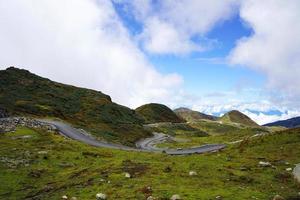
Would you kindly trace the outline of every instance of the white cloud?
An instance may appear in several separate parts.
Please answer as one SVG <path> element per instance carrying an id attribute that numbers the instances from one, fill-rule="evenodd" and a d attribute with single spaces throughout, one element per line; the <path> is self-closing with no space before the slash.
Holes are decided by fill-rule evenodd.
<path id="1" fill-rule="evenodd" d="M 187 1 L 181 0 L 170 0 L 158 1 L 155 3 L 150 0 L 144 1 L 135 0 L 131 1 L 127 0 L 115 0 L 115 2 L 127 5 L 132 11 L 136 19 L 142 23 L 144 27 L 141 35 L 143 47 L 150 53 L 165 54 L 177 54 L 175 55 L 187 54 L 194 51 L 200 51 L 206 48 L 205 44 L 197 43 L 192 40 L 194 36 L 202 37 L 216 25 L 216 23 L 221 22 L 231 17 L 237 9 L 240 0 L 212 0 L 208 1 L 202 0 L 191 0 Z"/>
<path id="2" fill-rule="evenodd" d="M 266 0 L 262 1 L 252 0 L 245 0 L 247 1 L 242 1 L 240 13 L 241 18 L 246 21 L 253 30 L 253 34 L 251 36 L 241 39 L 229 57 L 233 64 L 237 64 L 244 65 L 253 69 L 257 70 L 266 74 L 268 78 L 268 87 L 275 90 L 277 94 L 281 91 L 281 95 L 285 97 L 286 101 L 293 100 L 292 104 L 299 102 L 300 98 L 300 55 L 300 22 L 299 24 L 300 14 L 299 10 L 300 6 L 300 1 L 296 0 L 288 0 L 284 1 L 278 0 Z"/>
<path id="3" fill-rule="evenodd" d="M 41 1 L 29 0 L 25 1 L 20 0 L 0 1 L 0 64 L 2 69 L 12 65 L 22 67 L 57 81 L 100 90 L 112 96 L 113 100 L 133 107 L 149 101 L 161 101 L 172 96 L 180 86 L 182 79 L 179 75 L 175 74 L 162 75 L 150 64 L 132 40 L 127 30 L 122 24 L 112 5 L 109 0 L 67 0 L 63 1 L 57 0 L 49 0 Z"/>

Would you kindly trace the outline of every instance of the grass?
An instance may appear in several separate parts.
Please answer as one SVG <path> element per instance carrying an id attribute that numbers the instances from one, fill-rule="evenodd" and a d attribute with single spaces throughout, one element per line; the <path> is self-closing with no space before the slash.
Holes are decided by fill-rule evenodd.
<path id="1" fill-rule="evenodd" d="M 275 194 L 283 195 L 287 199 L 298 194 L 300 187 L 285 169 L 294 166 L 293 164 L 300 163 L 300 133 L 299 129 L 284 131 L 260 138 L 256 138 L 236 145 L 229 145 L 223 152 L 209 154 L 182 156 L 169 156 L 164 154 L 152 153 L 131 152 L 92 147 L 66 138 L 57 134 L 24 128 L 20 128 L 15 132 L 0 135 L 0 181 L 6 184 L 0 184 L 0 199 L 60 199 L 62 195 L 74 196 L 80 199 L 95 199 L 95 194 L 101 192 L 107 194 L 109 199 L 139 199 L 144 200 L 146 196 L 151 195 L 162 200 L 169 199 L 171 195 L 178 194 L 185 200 L 201 199 L 208 200 L 220 195 L 225 199 L 235 200 L 246 199 L 272 199 Z M 262 160 L 271 162 L 275 168 L 263 168 L 256 165 Z M 188 176 L 190 170 L 196 171 L 199 175 L 192 177 Z M 134 177 L 129 179 L 124 177 L 125 172 L 131 173 Z M 32 135 L 32 137 L 15 139 L 23 135 Z M 150 186 L 151 190 L 146 189 Z"/>

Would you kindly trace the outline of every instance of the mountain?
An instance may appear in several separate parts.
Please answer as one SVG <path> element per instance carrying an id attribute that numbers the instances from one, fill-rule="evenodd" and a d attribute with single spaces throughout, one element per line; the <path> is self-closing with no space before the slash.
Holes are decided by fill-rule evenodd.
<path id="1" fill-rule="evenodd" d="M 218 118 L 218 117 L 210 115 L 205 114 L 197 111 L 194 111 L 190 109 L 181 107 L 174 110 L 175 113 L 180 117 L 187 121 L 195 121 L 203 119 L 212 120 L 217 120 Z"/>
<path id="2" fill-rule="evenodd" d="M 76 87 L 55 82 L 45 78 L 33 74 L 26 70 L 11 67 L 5 70 L 0 70 L 0 108 L 7 110 L 12 115 L 28 115 L 36 117 L 45 117 L 58 118 L 66 121 L 78 127 L 85 129 L 98 138 L 121 143 L 129 145 L 133 145 L 135 141 L 143 137 L 147 137 L 151 134 L 143 128 L 144 120 L 137 115 L 135 111 L 123 106 L 114 103 L 109 96 L 98 91 Z"/>
<path id="3" fill-rule="evenodd" d="M 288 128 L 291 128 L 300 127 L 300 117 L 294 117 L 296 118 L 291 118 L 286 120 L 282 120 L 270 123 L 263 125 L 264 126 L 280 126 Z"/>
<path id="4" fill-rule="evenodd" d="M 171 109 L 164 105 L 155 103 L 149 103 L 151 104 L 146 104 L 136 108 L 136 112 L 142 117 L 143 117 L 147 124 L 148 123 L 168 122 L 180 123 L 178 122 L 184 122 L 184 120 L 177 116 Z"/>
<path id="5" fill-rule="evenodd" d="M 236 123 L 241 124 L 247 126 L 259 126 L 259 125 L 246 115 L 236 110 L 233 110 L 229 112 L 224 114 L 220 119 L 220 121 L 227 123 Z"/>

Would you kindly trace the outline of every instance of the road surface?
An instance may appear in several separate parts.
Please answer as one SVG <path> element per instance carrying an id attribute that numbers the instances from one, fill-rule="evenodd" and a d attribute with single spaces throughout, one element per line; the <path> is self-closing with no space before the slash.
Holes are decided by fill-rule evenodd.
<path id="1" fill-rule="evenodd" d="M 184 149 L 163 149 L 155 147 L 155 143 L 156 144 L 163 142 L 171 137 L 161 133 L 154 133 L 154 137 L 144 139 L 137 142 L 137 148 L 134 148 L 122 145 L 104 142 L 98 140 L 87 134 L 82 130 L 76 129 L 65 123 L 56 121 L 48 120 L 38 120 L 44 122 L 45 122 L 51 125 L 55 126 L 60 134 L 67 137 L 87 144 L 98 147 L 102 147 L 114 149 L 134 151 L 149 152 L 164 152 L 170 155 L 184 155 L 217 151 L 226 147 L 226 145 L 222 144 L 209 144 L 197 147 Z"/>

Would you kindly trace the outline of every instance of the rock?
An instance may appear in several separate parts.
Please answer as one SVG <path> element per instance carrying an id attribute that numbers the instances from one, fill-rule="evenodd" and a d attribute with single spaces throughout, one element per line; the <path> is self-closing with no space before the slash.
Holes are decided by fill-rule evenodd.
<path id="1" fill-rule="evenodd" d="M 99 200 L 106 200 L 107 198 L 106 194 L 101 193 L 97 193 L 99 194 L 96 194 L 96 199 Z"/>
<path id="2" fill-rule="evenodd" d="M 300 164 L 297 164 L 293 171 L 293 174 L 296 180 L 300 183 Z"/>
<path id="3" fill-rule="evenodd" d="M 269 162 L 260 161 L 259 164 L 259 166 L 264 167 L 270 167 L 273 165 Z"/>
<path id="4" fill-rule="evenodd" d="M 177 194 L 176 194 L 172 195 L 173 196 L 169 199 L 172 200 L 180 200 L 182 198 Z"/>
<path id="5" fill-rule="evenodd" d="M 189 174 L 189 176 L 196 176 L 197 174 L 198 173 L 194 171 L 190 171 Z"/>
<path id="6" fill-rule="evenodd" d="M 8 113 L 6 109 L 0 108 L 0 118 L 5 118 L 9 117 Z"/>
<path id="7" fill-rule="evenodd" d="M 68 199 L 67 195 L 63 195 L 62 198 L 62 199 L 66 199 L 64 200 Z"/>
<path id="8" fill-rule="evenodd" d="M 221 197 L 223 196 L 218 195 L 218 197 L 217 195 L 215 199 L 220 200 L 224 199 Z"/>
<path id="9" fill-rule="evenodd" d="M 286 168 L 286 171 L 292 171 L 292 168 Z"/>
<path id="10" fill-rule="evenodd" d="M 125 175 L 126 178 L 131 178 L 131 175 L 130 174 L 126 172 Z"/>
<path id="11" fill-rule="evenodd" d="M 274 200 L 286 200 L 281 196 L 279 195 L 275 195 L 273 199 Z"/>
<path id="12" fill-rule="evenodd" d="M 38 154 L 47 154 L 49 152 L 45 151 L 38 151 Z"/>
<path id="13" fill-rule="evenodd" d="M 154 197 L 150 196 L 146 199 L 149 200 L 154 200 Z"/>

